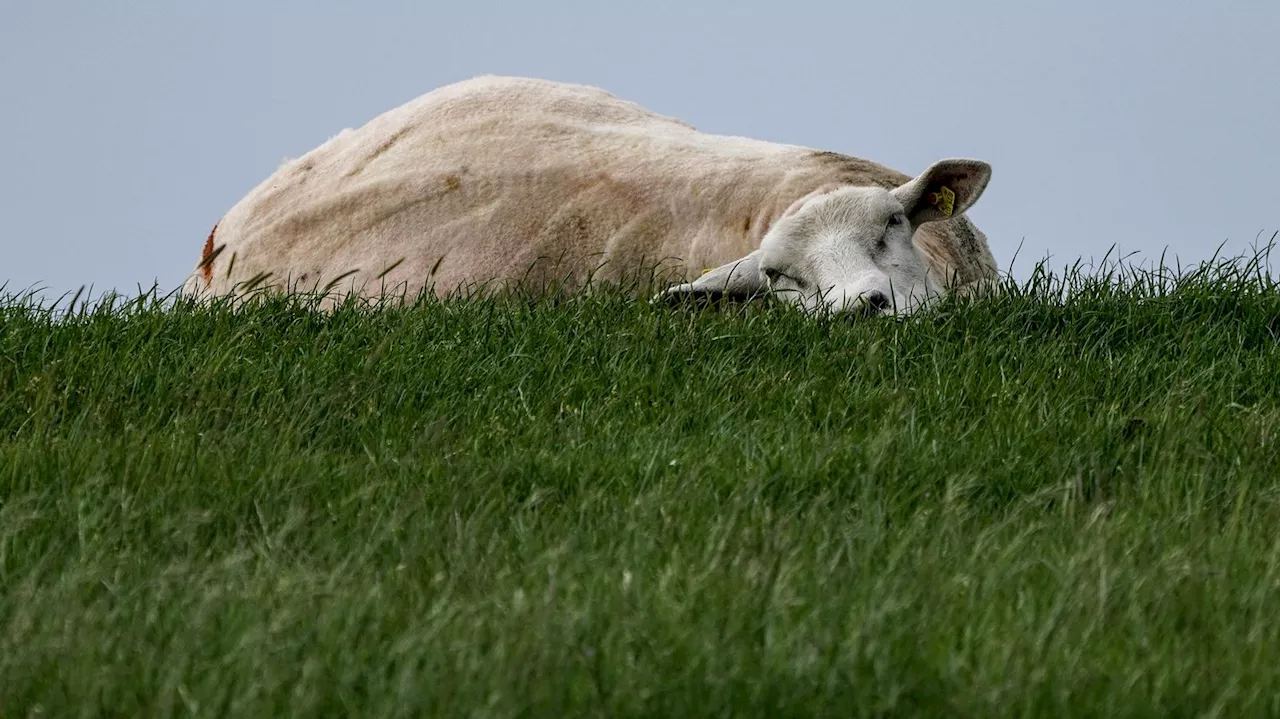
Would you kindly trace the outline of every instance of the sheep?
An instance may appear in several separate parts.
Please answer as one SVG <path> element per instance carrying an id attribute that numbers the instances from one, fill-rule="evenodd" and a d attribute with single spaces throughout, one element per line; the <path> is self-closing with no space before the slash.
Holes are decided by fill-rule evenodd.
<path id="1" fill-rule="evenodd" d="M 642 277 L 664 279 L 660 299 L 775 297 L 810 309 L 865 314 L 909 314 L 940 293 L 970 291 L 996 278 L 996 266 L 984 236 L 963 213 L 980 197 L 992 176 L 989 164 L 974 159 L 941 159 L 913 177 L 870 161 L 819 149 L 702 132 L 682 120 L 659 114 L 596 87 L 541 79 L 485 75 L 441 87 L 333 137 L 301 157 L 287 161 L 227 211 L 214 226 L 182 294 L 213 296 L 260 289 L 350 291 L 370 298 L 391 291 L 445 294 L 471 289 L 552 286 L 571 291 Z"/>

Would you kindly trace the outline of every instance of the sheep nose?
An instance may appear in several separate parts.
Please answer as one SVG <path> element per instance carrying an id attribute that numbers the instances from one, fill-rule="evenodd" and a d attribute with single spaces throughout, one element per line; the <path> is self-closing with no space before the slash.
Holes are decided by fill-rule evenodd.
<path id="1" fill-rule="evenodd" d="M 891 301 L 883 292 L 877 291 L 872 291 L 866 295 L 865 301 L 868 307 L 880 311 L 888 310 L 891 306 Z"/>
<path id="2" fill-rule="evenodd" d="M 858 300 L 844 306 L 842 314 L 850 321 L 875 317 L 884 313 L 892 307 L 892 301 L 889 296 L 880 291 L 869 291 L 859 296 Z"/>

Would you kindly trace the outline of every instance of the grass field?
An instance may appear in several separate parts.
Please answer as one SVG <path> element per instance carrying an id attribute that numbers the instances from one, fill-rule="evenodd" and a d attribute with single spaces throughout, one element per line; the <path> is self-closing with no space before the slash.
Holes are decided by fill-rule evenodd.
<path id="1" fill-rule="evenodd" d="M 42 305 L 10 296 L 0 311 L 0 716 L 105 716 L 1225 716 L 1280 715 L 1280 291 L 1257 273 L 1220 263 L 1177 276 L 1042 273 L 984 302 L 949 302 L 911 321 L 828 322 L 778 307 L 660 308 L 614 295 L 558 301 L 456 300 L 372 313 L 348 306 L 328 316 L 284 300 L 236 309 L 105 302 L 60 318 Z"/>

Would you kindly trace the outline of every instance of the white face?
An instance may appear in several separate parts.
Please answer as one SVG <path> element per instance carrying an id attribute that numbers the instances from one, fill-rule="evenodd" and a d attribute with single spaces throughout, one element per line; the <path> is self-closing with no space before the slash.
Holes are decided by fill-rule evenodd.
<path id="1" fill-rule="evenodd" d="M 899 198 L 882 188 L 850 187 L 807 200 L 797 211 L 779 221 L 763 238 L 758 257 L 758 270 L 771 293 L 779 299 L 797 304 L 809 311 L 847 312 L 858 315 L 909 314 L 941 292 L 927 270 L 927 262 L 913 242 L 914 229 Z"/>
<path id="2" fill-rule="evenodd" d="M 759 248 L 740 258 L 709 270 L 694 280 L 666 289 L 660 296 L 671 298 L 684 296 L 750 298 L 768 295 L 812 311 L 833 311 L 855 317 L 887 314 L 908 315 L 942 293 L 913 237 L 918 226 L 963 214 L 982 195 L 992 173 L 986 162 L 961 158 L 939 160 L 912 180 L 890 191 L 877 187 L 842 186 L 824 194 L 821 189 L 793 204 L 765 235 Z"/>

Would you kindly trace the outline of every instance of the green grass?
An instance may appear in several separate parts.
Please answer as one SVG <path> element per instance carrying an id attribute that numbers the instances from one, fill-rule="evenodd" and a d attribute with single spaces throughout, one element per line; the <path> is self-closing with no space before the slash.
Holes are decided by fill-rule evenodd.
<path id="1" fill-rule="evenodd" d="M 951 301 L 911 321 L 831 322 L 771 306 L 658 308 L 614 294 L 567 300 L 465 299 L 367 313 L 350 304 L 327 316 L 290 301 L 204 309 L 150 298 L 80 307 L 68 315 L 15 296 L 0 304 L 0 716 L 145 716 L 1243 716 L 1280 712 L 1280 291 L 1257 270 L 1220 263 L 1178 275 L 1145 272 L 1036 275 L 983 302 Z"/>

